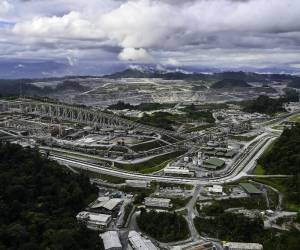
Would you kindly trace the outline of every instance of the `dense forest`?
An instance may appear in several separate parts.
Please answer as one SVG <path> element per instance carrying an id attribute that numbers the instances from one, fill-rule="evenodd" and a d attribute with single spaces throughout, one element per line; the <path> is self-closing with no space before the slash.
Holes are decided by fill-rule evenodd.
<path id="1" fill-rule="evenodd" d="M 283 108 L 283 104 L 289 102 L 295 102 L 299 101 L 299 96 L 297 92 L 293 90 L 289 89 L 284 90 L 286 91 L 285 95 L 281 97 L 276 99 L 263 95 L 259 96 L 258 98 L 254 100 L 246 101 L 242 103 L 244 111 L 252 113 L 257 112 L 266 114 L 271 115 L 273 115 L 279 112 L 283 112 L 287 111 Z"/>
<path id="2" fill-rule="evenodd" d="M 115 104 L 111 104 L 113 105 L 108 106 L 108 109 L 115 110 L 122 110 L 127 109 L 131 110 L 148 111 L 163 109 L 170 108 L 174 107 L 174 104 L 170 103 L 141 103 L 137 105 L 132 105 L 129 103 L 125 103 L 121 101 L 119 101 Z"/>
<path id="3" fill-rule="evenodd" d="M 168 242 L 182 240 L 188 238 L 189 232 L 188 226 L 186 220 L 181 216 L 175 213 L 161 212 L 157 212 L 153 210 L 147 212 L 145 209 L 141 209 L 141 213 L 137 220 L 138 225 L 142 231 L 148 234 L 152 237 L 162 242 Z"/>
<path id="4" fill-rule="evenodd" d="M 17 96 L 21 94 L 27 96 L 36 96 L 34 95 L 40 96 L 58 93 L 62 91 L 71 91 L 69 90 L 79 91 L 83 92 L 84 91 L 88 91 L 86 90 L 90 89 L 82 85 L 77 81 L 69 80 L 64 80 L 56 85 L 52 86 L 48 86 L 40 87 L 34 84 L 36 80 L 25 79 L 5 80 L 1 80 L 0 78 L 0 91 L 1 95 L 6 96 L 14 95 Z"/>
<path id="5" fill-rule="evenodd" d="M 270 150 L 265 153 L 257 162 L 262 165 L 268 174 L 284 174 L 293 175 L 300 174 L 300 124 L 298 124 L 289 129 L 285 129 L 279 138 L 275 142 Z"/>
<path id="6" fill-rule="evenodd" d="M 197 217 L 194 221 L 196 229 L 203 234 L 203 233 L 211 237 L 219 238 L 219 239 L 227 241 L 246 242 L 255 242 L 263 244 L 264 250 L 298 250 L 300 242 L 299 232 L 297 229 L 293 228 L 289 231 L 279 233 L 275 230 L 264 230 L 264 225 L 262 219 L 258 217 L 253 219 L 247 217 L 241 214 L 225 213 L 221 212 L 213 218 L 209 218 L 209 219 Z"/>
<path id="7" fill-rule="evenodd" d="M 246 81 L 238 79 L 224 79 L 214 83 L 211 87 L 211 88 L 215 89 L 232 88 L 243 88 L 252 87 Z"/>
<path id="8" fill-rule="evenodd" d="M 221 212 L 213 218 L 208 219 L 197 217 L 194 221 L 196 229 L 200 232 L 203 232 L 212 237 L 220 238 L 221 240 L 243 242 L 258 242 L 258 239 L 264 230 L 264 226 L 263 222 L 261 218 L 256 218 L 252 219 L 240 214 L 225 213 Z"/>
<path id="9" fill-rule="evenodd" d="M 290 203 L 297 204 L 300 208 L 300 124 L 298 124 L 289 129 L 285 129 L 281 135 L 266 153 L 262 155 L 258 162 L 263 168 L 267 174 L 280 174 L 293 175 L 292 177 L 278 180 L 274 181 L 279 185 L 285 188 L 285 194 L 284 201 Z"/>
<path id="10" fill-rule="evenodd" d="M 82 225 L 78 224 L 75 217 L 78 212 L 86 206 L 89 202 L 97 197 L 97 188 L 91 185 L 87 177 L 80 175 L 76 175 L 67 171 L 56 163 L 47 159 L 34 149 L 25 149 L 18 145 L 0 143 L 0 150 L 0 249 L 21 249 L 25 250 L 46 249 L 74 249 L 102 249 L 102 244 L 97 233 L 88 230 Z"/>

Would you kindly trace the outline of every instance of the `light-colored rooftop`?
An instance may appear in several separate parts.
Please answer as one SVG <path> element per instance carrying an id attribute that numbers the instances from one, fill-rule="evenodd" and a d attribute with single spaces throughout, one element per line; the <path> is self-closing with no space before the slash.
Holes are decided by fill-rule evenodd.
<path id="1" fill-rule="evenodd" d="M 79 219 L 87 219 L 87 220 L 99 223 L 108 223 L 111 217 L 111 215 L 103 214 L 94 213 L 83 211 L 76 216 L 78 220 Z"/>
<path id="2" fill-rule="evenodd" d="M 260 244 L 256 243 L 250 243 L 234 242 L 228 242 L 224 244 L 224 247 L 227 247 L 237 249 L 254 250 L 262 250 L 263 248 L 264 247 Z"/>
<path id="3" fill-rule="evenodd" d="M 135 231 L 130 231 L 128 237 L 129 240 L 133 248 L 133 249 L 138 250 L 157 250 L 157 247 L 148 239 L 143 238 L 140 234 Z"/>
<path id="4" fill-rule="evenodd" d="M 122 249 L 122 247 L 117 231 L 108 231 L 100 235 L 103 241 L 104 247 L 106 249 L 115 249 L 119 248 Z"/>
<path id="5" fill-rule="evenodd" d="M 99 197 L 96 202 L 94 202 L 91 206 L 91 208 L 100 208 L 102 207 L 108 210 L 112 210 L 123 201 L 122 199 L 118 198 L 114 198 L 110 199 L 107 197 Z"/>

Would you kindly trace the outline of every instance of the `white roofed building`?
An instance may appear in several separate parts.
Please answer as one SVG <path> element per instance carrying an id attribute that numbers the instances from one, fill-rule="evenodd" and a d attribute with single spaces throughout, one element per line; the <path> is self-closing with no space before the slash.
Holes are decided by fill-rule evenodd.
<path id="1" fill-rule="evenodd" d="M 228 242 L 223 245 L 224 246 L 224 250 L 262 250 L 263 248 L 264 247 L 260 244 L 256 243 L 250 243 L 234 242 Z"/>
<path id="2" fill-rule="evenodd" d="M 133 250 L 158 250 L 158 248 L 150 241 L 152 240 L 146 239 L 140 235 L 140 234 L 135 231 L 130 231 L 128 237 L 129 243 Z"/>
<path id="3" fill-rule="evenodd" d="M 171 200 L 170 199 L 162 198 L 158 198 L 146 197 L 144 201 L 145 206 L 150 207 L 164 208 L 166 209 L 170 207 L 172 205 L 170 204 Z"/>
<path id="4" fill-rule="evenodd" d="M 108 231 L 100 235 L 101 239 L 102 237 L 104 248 L 106 250 L 122 250 L 122 246 L 119 238 L 118 233 L 117 231 Z"/>
<path id="5" fill-rule="evenodd" d="M 76 216 L 77 220 L 84 223 L 89 228 L 95 230 L 105 230 L 108 226 L 111 221 L 111 215 L 104 214 L 100 214 L 88 212 L 86 211 L 82 211 Z"/>

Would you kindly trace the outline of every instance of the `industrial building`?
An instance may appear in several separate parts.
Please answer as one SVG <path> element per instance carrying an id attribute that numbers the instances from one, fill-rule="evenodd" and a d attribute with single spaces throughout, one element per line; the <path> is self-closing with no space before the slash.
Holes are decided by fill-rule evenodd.
<path id="1" fill-rule="evenodd" d="M 101 231 L 106 229 L 111 221 L 111 215 L 104 214 L 100 214 L 88 212 L 86 211 L 82 211 L 76 216 L 77 220 L 84 223 L 89 228 L 95 230 L 99 230 Z"/>
<path id="2" fill-rule="evenodd" d="M 151 182 L 150 181 L 136 180 L 126 180 L 126 182 L 127 186 L 132 187 L 142 188 L 146 188 L 149 187 Z"/>
<path id="3" fill-rule="evenodd" d="M 250 195 L 261 195 L 262 193 L 262 191 L 261 191 L 254 186 L 253 184 L 249 183 L 240 183 L 239 185 Z"/>
<path id="4" fill-rule="evenodd" d="M 117 231 L 107 231 L 107 232 L 100 234 L 101 239 L 102 237 L 104 248 L 106 250 L 122 250 L 122 246 L 119 238 L 118 233 Z"/>
<path id="5" fill-rule="evenodd" d="M 162 198 L 158 198 L 146 197 L 144 202 L 145 206 L 150 207 L 162 208 L 166 209 L 170 208 L 171 204 L 170 205 L 171 200 L 170 199 Z"/>
<path id="6" fill-rule="evenodd" d="M 225 166 L 225 162 L 223 160 L 216 158 L 210 158 L 206 160 L 203 163 L 203 167 L 210 170 L 216 170 L 221 168 Z"/>
<path id="7" fill-rule="evenodd" d="M 263 248 L 264 247 L 260 244 L 256 243 L 249 243 L 233 242 L 228 242 L 223 245 L 224 246 L 224 250 L 262 250 Z"/>
<path id="8" fill-rule="evenodd" d="M 194 173 L 187 168 L 183 166 L 169 166 L 164 169 L 164 174 L 167 175 L 173 175 L 186 176 L 190 176 L 190 177 L 194 176 Z"/>
<path id="9" fill-rule="evenodd" d="M 130 231 L 128 237 L 129 243 L 133 250 L 155 250 L 159 249 L 150 241 L 152 240 L 146 239 L 140 235 L 140 234 L 135 231 Z"/>
<path id="10" fill-rule="evenodd" d="M 109 197 L 99 197 L 98 199 L 91 204 L 90 203 L 89 209 L 90 211 L 100 213 L 112 215 L 116 215 L 118 212 L 122 203 L 123 203 L 123 199 L 118 198 L 114 198 L 110 199 Z"/>

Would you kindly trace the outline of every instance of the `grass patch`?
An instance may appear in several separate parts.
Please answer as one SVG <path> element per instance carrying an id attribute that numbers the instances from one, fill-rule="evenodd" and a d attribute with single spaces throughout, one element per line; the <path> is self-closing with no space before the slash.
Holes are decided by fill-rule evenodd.
<path id="1" fill-rule="evenodd" d="M 94 172 L 87 170 L 82 169 L 80 170 L 76 170 L 84 174 L 91 178 L 102 179 L 100 180 L 106 181 L 110 183 L 116 184 L 120 184 L 125 183 L 125 179 L 119 177 L 113 176 L 108 175 Z"/>
<path id="2" fill-rule="evenodd" d="M 172 205 L 173 205 L 171 209 L 171 210 L 175 210 L 185 207 L 188 202 L 189 202 L 192 197 L 188 197 L 184 199 L 178 198 L 172 198 L 171 201 Z"/>
<path id="3" fill-rule="evenodd" d="M 294 122 L 300 123 L 300 114 L 296 114 L 294 115 L 293 115 L 289 117 L 289 121 Z"/>
<path id="4" fill-rule="evenodd" d="M 265 174 L 265 170 L 262 165 L 258 164 L 256 165 L 258 166 L 256 166 L 254 171 L 253 174 L 258 175 L 264 175 Z"/>
<path id="5" fill-rule="evenodd" d="M 216 125 L 213 123 L 209 124 L 201 125 L 187 129 L 185 132 L 194 132 L 203 130 L 209 128 L 213 127 Z"/>
<path id="6" fill-rule="evenodd" d="M 241 141 L 251 141 L 257 137 L 256 135 L 252 136 L 248 136 L 236 135 L 230 135 L 229 138 L 234 140 Z"/>
<path id="7" fill-rule="evenodd" d="M 300 203 L 298 203 L 292 198 L 291 194 L 291 190 L 289 190 L 289 181 L 287 181 L 291 178 L 271 178 L 265 179 L 255 178 L 254 180 L 257 182 L 271 186 L 276 189 L 283 194 L 283 197 L 282 206 L 284 210 L 295 211 L 299 211 L 300 209 Z M 292 190 L 295 191 L 296 193 L 296 190 Z"/>
<path id="8" fill-rule="evenodd" d="M 161 147 L 166 145 L 167 144 L 163 142 L 158 140 L 154 140 L 156 141 L 153 141 L 137 144 L 133 146 L 131 146 L 131 149 L 137 152 L 143 151 L 147 151 L 155 148 Z"/>
<path id="9" fill-rule="evenodd" d="M 162 169 L 173 159 L 183 154 L 185 152 L 183 151 L 177 151 L 158 156 L 153 158 L 147 161 L 141 163 L 133 164 L 125 164 L 115 163 L 115 167 L 125 170 L 129 171 L 133 171 L 145 174 L 152 173 L 158 171 Z"/>

